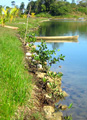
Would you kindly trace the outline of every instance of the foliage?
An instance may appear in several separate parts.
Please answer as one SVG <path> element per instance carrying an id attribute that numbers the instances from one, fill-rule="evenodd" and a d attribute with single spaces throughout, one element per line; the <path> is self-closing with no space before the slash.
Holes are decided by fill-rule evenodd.
<path id="1" fill-rule="evenodd" d="M 27 40 L 31 45 L 32 47 L 36 41 L 35 34 L 34 33 L 30 34 L 32 35 L 28 34 L 27 34 L 26 38 L 27 36 Z"/>
<path id="2" fill-rule="evenodd" d="M 69 117 L 68 115 L 64 117 L 64 120 L 72 120 L 72 116 L 70 115 Z"/>
<path id="3" fill-rule="evenodd" d="M 41 13 L 36 15 L 38 17 L 44 17 L 48 18 L 52 17 L 51 14 L 42 12 Z"/>
<path id="4" fill-rule="evenodd" d="M 38 46 L 38 50 L 36 50 L 37 55 L 38 54 L 40 62 L 41 62 L 43 68 L 45 66 L 45 62 L 47 62 L 48 60 L 49 65 L 55 64 L 58 60 L 59 63 L 59 60 L 64 60 L 64 57 L 66 57 L 61 55 L 57 58 L 53 57 L 55 58 L 52 58 L 52 55 L 55 54 L 55 50 L 50 50 L 48 49 L 45 41 L 41 40 L 41 44 L 39 45 Z"/>
<path id="5" fill-rule="evenodd" d="M 20 9 L 22 15 L 25 5 L 24 2 L 22 2 L 20 6 Z"/>
<path id="6" fill-rule="evenodd" d="M 15 1 L 11 1 L 11 5 L 14 6 L 15 6 Z"/>
<path id="7" fill-rule="evenodd" d="M 1 14 L 0 12 L 1 16 L 1 20 L 0 21 L 3 27 L 5 25 L 6 21 L 9 21 L 9 19 L 11 23 L 14 17 L 14 20 L 16 16 L 17 18 L 19 11 L 19 9 L 15 8 L 17 7 L 10 9 L 12 8 L 6 7 L 6 10 L 3 6 L 1 9 Z"/>
<path id="8" fill-rule="evenodd" d="M 54 3 L 50 5 L 50 13 L 55 16 L 60 15 L 66 15 L 66 14 L 71 12 L 72 9 L 71 8 L 70 4 L 67 2 L 61 1 L 56 2 L 58 3 Z"/>
<path id="9" fill-rule="evenodd" d="M 50 13 L 51 15 L 56 16 L 66 15 L 74 12 L 77 13 L 79 12 L 77 11 L 82 12 L 84 12 L 86 15 L 85 9 L 86 11 L 87 7 L 87 1 L 81 1 L 77 4 L 73 2 L 73 0 L 72 1 L 72 3 L 66 2 L 68 1 L 64 1 L 60 0 L 62 1 L 52 0 L 39 0 L 35 1 L 31 1 L 28 5 L 26 11 L 28 11 L 30 4 L 32 7 L 31 11 L 35 13 L 36 14 L 40 14 L 38 15 L 44 17 L 43 13 L 42 12 L 46 13 Z M 83 10 L 79 10 L 80 7 L 83 7 L 81 8 L 85 10 Z"/>
<path id="10" fill-rule="evenodd" d="M 14 19 L 18 16 L 19 10 L 19 8 L 18 10 L 15 6 L 15 8 L 13 8 L 9 11 L 11 12 L 9 14 L 10 20 L 11 23 L 14 17 Z"/>
<path id="11" fill-rule="evenodd" d="M 31 14 L 32 17 L 35 17 L 35 13 L 33 11 Z"/>
<path id="12" fill-rule="evenodd" d="M 2 7 L 1 10 L 1 21 L 0 21 L 2 25 L 3 26 L 4 26 L 6 21 L 7 21 L 8 13 L 8 11 L 9 9 L 4 10 L 6 9 Z"/>
<path id="13" fill-rule="evenodd" d="M 78 10 L 79 11 L 86 14 L 87 16 L 87 8 L 85 7 L 79 7 Z"/>
<path id="14" fill-rule="evenodd" d="M 63 76 L 63 74 L 59 72 L 57 73 L 51 72 L 49 72 L 46 74 L 52 78 L 56 78 L 55 77 L 59 78 Z"/>
<path id="15" fill-rule="evenodd" d="M 46 83 L 48 79 L 44 77 L 42 80 L 45 84 Z"/>

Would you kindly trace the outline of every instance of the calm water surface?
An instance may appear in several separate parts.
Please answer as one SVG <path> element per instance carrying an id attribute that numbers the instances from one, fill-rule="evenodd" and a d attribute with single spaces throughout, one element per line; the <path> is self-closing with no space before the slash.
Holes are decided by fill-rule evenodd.
<path id="1" fill-rule="evenodd" d="M 40 29 L 38 31 L 37 35 L 44 36 L 62 36 L 75 35 L 79 35 L 78 41 L 77 43 L 73 42 L 69 43 L 70 42 L 64 43 L 47 43 L 48 48 L 50 49 L 54 49 L 55 48 L 60 49 L 60 52 L 57 53 L 57 55 L 61 54 L 61 53 L 66 56 L 65 59 L 65 61 L 63 62 L 58 63 L 52 66 L 51 69 L 53 71 L 59 72 L 59 71 L 63 72 L 62 83 L 63 90 L 65 90 L 69 95 L 70 96 L 65 99 L 66 100 L 60 101 L 60 103 L 70 105 L 68 104 L 73 103 L 73 106 L 74 108 L 68 111 L 65 111 L 64 114 L 72 114 L 73 118 L 73 120 L 87 120 L 87 22 L 75 21 L 64 21 L 60 20 L 62 21 L 54 21 L 46 22 L 42 24 Z M 63 68 L 59 68 L 59 65 L 63 66 L 61 67 Z M 39 44 L 41 43 L 37 43 L 35 44 Z"/>

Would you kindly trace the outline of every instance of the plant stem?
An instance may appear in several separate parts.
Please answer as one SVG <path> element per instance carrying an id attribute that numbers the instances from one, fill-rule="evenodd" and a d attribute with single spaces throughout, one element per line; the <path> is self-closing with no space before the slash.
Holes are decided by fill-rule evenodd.
<path id="1" fill-rule="evenodd" d="M 26 30 L 25 34 L 24 43 L 25 45 L 26 41 L 26 37 L 28 29 L 28 25 L 29 15 L 31 11 L 31 4 L 30 7 L 27 18 Z"/>

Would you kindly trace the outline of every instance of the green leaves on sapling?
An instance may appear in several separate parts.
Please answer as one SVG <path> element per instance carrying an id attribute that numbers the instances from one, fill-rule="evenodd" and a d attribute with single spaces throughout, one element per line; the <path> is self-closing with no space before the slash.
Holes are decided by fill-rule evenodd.
<path id="1" fill-rule="evenodd" d="M 62 56 L 62 53 L 58 58 L 54 57 L 53 59 L 52 57 L 53 53 L 56 57 L 56 52 L 55 50 L 50 50 L 48 49 L 45 41 L 41 40 L 41 44 L 39 45 L 38 46 L 39 50 L 38 48 L 37 53 L 39 56 L 40 60 L 43 67 L 45 66 L 44 62 L 48 61 L 49 65 L 52 66 L 50 65 L 57 63 L 55 62 L 59 62 L 59 60 L 64 60 L 64 57 L 66 56 Z M 59 51 L 59 50 L 58 49 L 58 51 Z"/>
<path id="2" fill-rule="evenodd" d="M 44 77 L 42 80 L 45 84 L 46 83 L 48 79 Z"/>

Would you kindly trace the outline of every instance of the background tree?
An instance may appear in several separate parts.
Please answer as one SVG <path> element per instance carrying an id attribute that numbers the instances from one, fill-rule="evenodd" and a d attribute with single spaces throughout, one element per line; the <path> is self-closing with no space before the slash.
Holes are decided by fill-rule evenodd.
<path id="1" fill-rule="evenodd" d="M 15 1 L 11 1 L 11 4 L 14 8 L 15 4 Z"/>
<path id="2" fill-rule="evenodd" d="M 20 6 L 20 10 L 23 15 L 25 5 L 23 1 Z"/>
<path id="3" fill-rule="evenodd" d="M 0 4 L 0 16 L 2 12 L 2 6 Z"/>
<path id="4" fill-rule="evenodd" d="M 35 12 L 36 6 L 36 1 L 32 1 L 30 2 L 29 2 L 27 6 L 26 12 L 28 15 L 28 12 L 31 6 L 31 12 Z"/>

